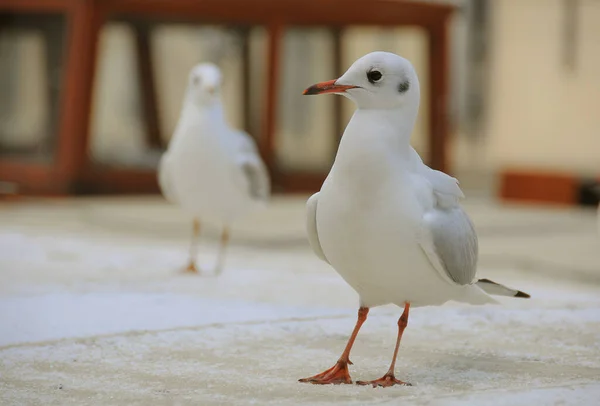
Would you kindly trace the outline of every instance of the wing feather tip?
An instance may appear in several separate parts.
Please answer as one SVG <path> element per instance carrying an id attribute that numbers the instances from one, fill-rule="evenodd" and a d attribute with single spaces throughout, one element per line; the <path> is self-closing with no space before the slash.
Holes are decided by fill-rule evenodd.
<path id="1" fill-rule="evenodd" d="M 512 289 L 486 278 L 478 279 L 477 283 L 481 288 L 489 294 L 519 298 L 529 299 L 531 296 L 523 291 Z M 493 291 L 489 290 L 485 288 L 486 284 L 490 285 L 499 290 Z"/>
<path id="2" fill-rule="evenodd" d="M 517 291 L 517 294 L 513 296 L 519 298 L 525 298 L 527 299 L 531 297 L 530 295 L 526 293 L 521 291 Z"/>

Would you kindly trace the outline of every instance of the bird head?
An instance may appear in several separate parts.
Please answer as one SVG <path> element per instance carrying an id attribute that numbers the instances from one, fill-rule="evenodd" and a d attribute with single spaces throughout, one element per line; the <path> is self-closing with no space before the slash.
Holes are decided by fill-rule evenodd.
<path id="1" fill-rule="evenodd" d="M 211 63 L 203 63 L 195 66 L 190 72 L 188 82 L 188 98 L 195 103 L 201 105 L 208 105 L 216 103 L 220 100 L 221 84 L 222 79 L 220 69 L 215 65 Z"/>
<path id="2" fill-rule="evenodd" d="M 332 93 L 342 95 L 350 99 L 361 109 L 396 109 L 406 107 L 418 108 L 420 96 L 420 91 L 418 77 L 411 63 L 406 59 L 395 54 L 387 52 L 372 52 L 356 60 L 345 73 L 337 79 L 318 83 L 306 89 L 303 94 L 312 95 Z"/>

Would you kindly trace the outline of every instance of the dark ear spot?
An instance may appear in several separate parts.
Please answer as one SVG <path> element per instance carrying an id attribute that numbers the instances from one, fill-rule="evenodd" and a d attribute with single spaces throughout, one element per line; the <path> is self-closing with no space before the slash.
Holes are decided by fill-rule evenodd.
<path id="1" fill-rule="evenodd" d="M 400 93 L 404 93 L 408 91 L 410 87 L 410 82 L 407 80 L 398 85 L 398 92 Z"/>

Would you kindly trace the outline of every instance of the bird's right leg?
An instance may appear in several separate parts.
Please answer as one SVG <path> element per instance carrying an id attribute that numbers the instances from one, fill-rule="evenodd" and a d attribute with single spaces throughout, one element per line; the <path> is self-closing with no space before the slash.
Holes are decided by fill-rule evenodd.
<path id="1" fill-rule="evenodd" d="M 410 303 L 406 301 L 403 313 L 402 314 L 398 321 L 398 334 L 394 352 L 391 364 L 386 374 L 381 378 L 371 381 L 357 381 L 357 385 L 371 385 L 374 387 L 387 387 L 397 385 L 412 386 L 410 383 L 399 380 L 395 378 L 395 365 L 401 340 L 404 331 L 408 324 Z"/>
<path id="2" fill-rule="evenodd" d="M 198 218 L 194 218 L 193 223 L 193 227 L 191 239 L 190 250 L 190 256 L 189 263 L 185 270 L 186 272 L 193 273 L 199 273 L 202 271 L 197 267 L 196 262 L 198 251 L 198 241 L 200 233 L 200 223 Z"/>
<path id="3" fill-rule="evenodd" d="M 363 323 L 366 321 L 369 310 L 367 307 L 361 307 L 358 311 L 358 318 L 356 324 L 347 344 L 341 356 L 335 365 L 327 370 L 321 373 L 311 377 L 300 379 L 299 382 L 306 382 L 316 384 L 351 384 L 352 380 L 349 374 L 348 365 L 353 363 L 349 359 L 349 355 L 357 335 Z"/>

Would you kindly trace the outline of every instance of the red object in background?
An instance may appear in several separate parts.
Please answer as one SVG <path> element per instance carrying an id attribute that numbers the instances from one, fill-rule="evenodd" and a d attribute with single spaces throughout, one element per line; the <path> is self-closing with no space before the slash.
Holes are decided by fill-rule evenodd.
<path id="1" fill-rule="evenodd" d="M 563 205 L 576 205 L 597 207 L 600 202 L 600 179 L 587 178 L 573 173 L 556 171 L 550 172 L 542 170 L 512 168 L 500 172 L 499 199 L 510 202 Z"/>
<path id="2" fill-rule="evenodd" d="M 102 25 L 111 17 L 148 18 L 172 21 L 190 21 L 203 23 L 266 27 L 269 37 L 267 60 L 268 85 L 262 110 L 263 132 L 259 140 L 260 151 L 270 171 L 274 189 L 286 192 L 318 190 L 327 173 L 284 173 L 275 162 L 275 141 L 277 89 L 280 78 L 280 50 L 285 26 L 329 26 L 337 35 L 334 65 L 342 74 L 339 32 L 344 26 L 357 25 L 397 26 L 408 25 L 422 27 L 429 35 L 429 108 L 430 114 L 428 163 L 434 168 L 447 172 L 446 145 L 448 130 L 447 98 L 448 88 L 448 19 L 453 9 L 451 5 L 399 0 L 103 0 L 0 0 L 0 13 L 61 13 L 67 17 L 67 33 L 62 92 L 60 100 L 57 146 L 51 163 L 35 163 L 2 156 L 0 162 L 0 181 L 16 183 L 21 194 L 67 194 L 79 191 L 94 193 L 156 193 L 158 189 L 155 171 L 113 168 L 94 165 L 88 158 L 92 89 L 96 65 L 98 37 Z M 148 145 L 156 146 L 159 142 L 157 110 L 153 84 L 151 58 L 148 51 L 147 34 L 142 27 L 134 27 L 137 39 L 136 43 L 139 65 L 148 67 L 140 70 Z M 341 108 L 336 104 L 336 140 L 340 135 Z"/>

